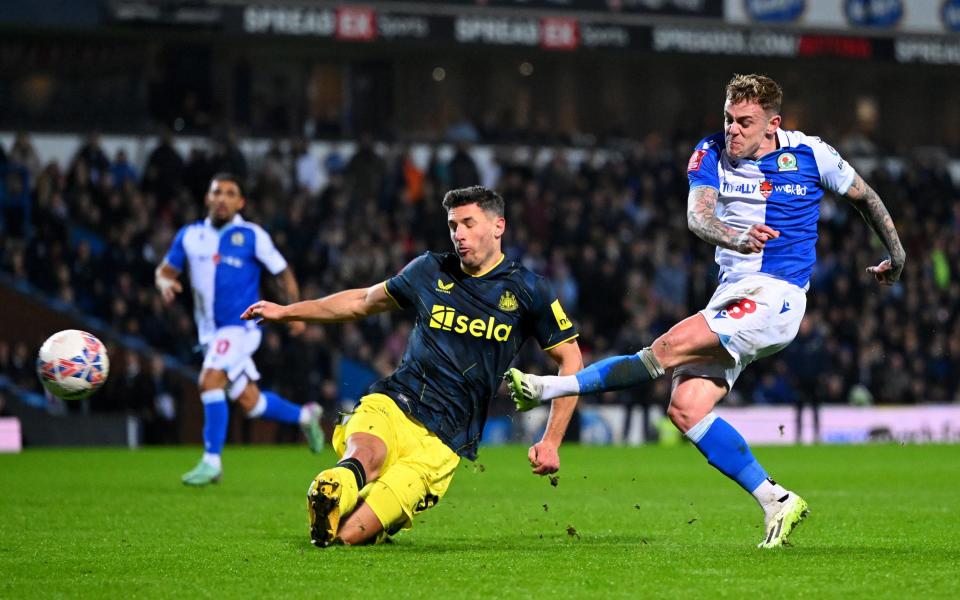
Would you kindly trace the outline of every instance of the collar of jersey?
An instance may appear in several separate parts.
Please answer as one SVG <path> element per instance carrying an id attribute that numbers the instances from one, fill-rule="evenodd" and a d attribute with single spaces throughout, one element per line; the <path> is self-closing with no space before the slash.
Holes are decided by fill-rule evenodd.
<path id="1" fill-rule="evenodd" d="M 473 275 L 463 271 L 462 264 L 460 266 L 464 274 L 470 277 L 477 278 L 482 277 L 490 273 L 496 269 L 503 262 L 505 258 L 505 254 L 501 253 L 500 259 L 492 266 L 487 270 L 477 274 Z"/>
<path id="2" fill-rule="evenodd" d="M 233 226 L 238 225 L 244 222 L 244 221 L 240 214 L 235 214 L 233 218 L 218 229 L 213 225 L 210 217 L 206 217 L 204 221 L 204 225 L 209 228 L 214 229 L 219 233 L 221 233 L 227 229 Z"/>

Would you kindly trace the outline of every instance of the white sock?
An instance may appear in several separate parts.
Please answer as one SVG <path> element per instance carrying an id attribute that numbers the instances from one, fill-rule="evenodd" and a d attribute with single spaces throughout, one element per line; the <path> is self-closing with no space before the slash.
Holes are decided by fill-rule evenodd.
<path id="1" fill-rule="evenodd" d="M 561 397 L 573 395 L 579 395 L 580 385 L 575 375 L 570 375 L 566 376 L 535 376 L 543 386 L 542 400 L 545 401 Z"/>
<path id="2" fill-rule="evenodd" d="M 777 509 L 782 499 L 789 495 L 789 491 L 771 479 L 766 479 L 751 493 L 757 501 L 766 514 Z"/>
<path id="3" fill-rule="evenodd" d="M 300 425 L 308 425 L 314 417 L 314 412 L 311 408 L 311 404 L 305 404 L 300 407 L 299 422 Z"/>
<path id="4" fill-rule="evenodd" d="M 202 457 L 202 461 L 210 465 L 219 470 L 222 470 L 221 455 L 208 453 L 205 452 Z"/>
<path id="5" fill-rule="evenodd" d="M 266 409 L 267 405 L 267 400 L 265 396 L 261 393 L 256 404 L 247 414 L 247 418 L 252 419 L 261 417 L 264 413 Z"/>

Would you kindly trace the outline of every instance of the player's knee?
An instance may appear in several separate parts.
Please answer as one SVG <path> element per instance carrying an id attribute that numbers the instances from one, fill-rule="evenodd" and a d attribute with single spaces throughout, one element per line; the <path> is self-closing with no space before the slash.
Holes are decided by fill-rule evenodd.
<path id="1" fill-rule="evenodd" d="M 232 398 L 241 408 L 245 414 L 250 414 L 257 406 L 261 395 L 258 386 L 252 382 L 248 382 L 239 394 Z"/>
<path id="2" fill-rule="evenodd" d="M 676 427 L 684 434 L 705 416 L 699 411 L 692 407 L 671 402 L 667 410 L 667 416 Z"/>
<path id="3" fill-rule="evenodd" d="M 211 369 L 204 369 L 201 373 L 198 382 L 198 386 L 201 392 L 203 392 L 225 388 L 227 384 L 226 374 L 222 371 Z"/>
<path id="4" fill-rule="evenodd" d="M 669 369 L 678 365 L 678 351 L 681 341 L 673 328 L 655 340 L 651 346 L 652 352 L 663 369 Z"/>

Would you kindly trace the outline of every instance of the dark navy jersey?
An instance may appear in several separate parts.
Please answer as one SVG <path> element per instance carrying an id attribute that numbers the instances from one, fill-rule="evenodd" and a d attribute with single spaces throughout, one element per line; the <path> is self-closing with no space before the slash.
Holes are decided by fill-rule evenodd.
<path id="1" fill-rule="evenodd" d="M 475 459 L 490 402 L 499 386 L 502 377 L 526 340 L 533 336 L 545 351 L 578 336 L 576 328 L 565 314 L 550 284 L 543 278 L 516 262 L 502 259 L 492 270 L 480 276 L 472 276 L 463 272 L 456 254 L 428 252 L 414 260 L 397 275 L 385 282 L 386 291 L 400 307 L 415 312 L 416 322 L 400 365 L 394 373 L 372 385 L 370 391 L 389 395 L 407 413 L 436 435 L 456 453 L 471 460 Z"/>

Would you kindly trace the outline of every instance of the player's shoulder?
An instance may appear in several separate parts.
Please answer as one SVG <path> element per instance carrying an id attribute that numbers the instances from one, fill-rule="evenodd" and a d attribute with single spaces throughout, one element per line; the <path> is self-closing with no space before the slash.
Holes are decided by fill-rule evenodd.
<path id="1" fill-rule="evenodd" d="M 451 269 L 453 253 L 444 253 L 427 251 L 410 260 L 401 270 L 400 273 L 409 276 L 421 274 L 426 274 L 430 275 L 445 271 L 453 273 Z"/>
<path id="2" fill-rule="evenodd" d="M 184 224 L 178 229 L 174 239 L 181 242 L 198 237 L 202 233 L 210 229 L 209 225 L 204 218 L 196 221 Z"/>
<path id="3" fill-rule="evenodd" d="M 701 139 L 695 146 L 688 162 L 687 171 L 691 177 L 698 176 L 708 173 L 710 169 L 705 170 L 700 174 L 695 173 L 701 170 L 701 166 L 705 165 L 716 165 L 720 160 L 720 156 L 724 146 L 724 137 L 722 132 L 716 133 Z"/>
<path id="4" fill-rule="evenodd" d="M 231 227 L 250 231 L 256 236 L 269 236 L 269 233 L 260 225 L 252 221 L 249 221 L 243 218 L 239 215 L 237 215 L 231 225 Z"/>
<path id="5" fill-rule="evenodd" d="M 801 131 L 791 130 L 780 130 L 786 143 L 781 143 L 782 148 L 808 148 L 814 151 L 824 151 L 839 157 L 839 153 L 828 143 L 818 136 L 813 135 L 809 135 Z"/>
<path id="6" fill-rule="evenodd" d="M 698 141 L 693 150 L 702 150 L 717 155 L 723 150 L 725 143 L 724 135 L 723 132 L 718 132 L 705 137 Z"/>
<path id="7" fill-rule="evenodd" d="M 541 292 L 548 283 L 546 277 L 528 268 L 520 262 L 515 260 L 505 260 L 502 269 L 503 278 L 516 282 L 533 295 L 533 294 Z"/>

